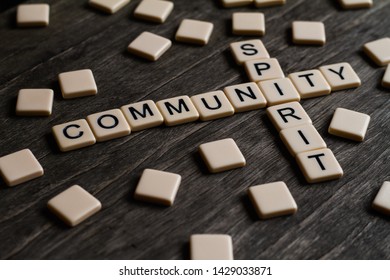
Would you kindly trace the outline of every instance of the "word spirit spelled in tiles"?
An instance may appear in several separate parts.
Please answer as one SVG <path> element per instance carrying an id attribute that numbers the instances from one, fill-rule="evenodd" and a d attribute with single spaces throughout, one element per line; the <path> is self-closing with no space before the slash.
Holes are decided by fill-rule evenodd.
<path id="1" fill-rule="evenodd" d="M 363 49 L 366 54 L 379 66 L 385 66 L 390 63 L 390 38 L 386 36 L 386 38 L 379 39 L 365 44 Z"/>
<path id="2" fill-rule="evenodd" d="M 249 60 L 244 63 L 246 72 L 251 82 L 258 82 L 271 79 L 281 78 L 285 77 L 283 72 L 277 59 L 273 58 L 262 58 L 264 59 Z"/>
<path id="3" fill-rule="evenodd" d="M 142 19 L 153 22 L 160 23 L 164 23 L 167 18 L 173 10 L 174 6 L 173 2 L 161 0 L 143 0 L 137 7 L 134 12 L 134 16 L 137 18 Z"/>
<path id="4" fill-rule="evenodd" d="M 196 95 L 191 97 L 191 99 L 200 116 L 200 120 L 207 121 L 225 117 L 230 116 L 234 114 L 234 109 L 226 96 L 223 91 L 215 91 Z"/>
<path id="5" fill-rule="evenodd" d="M 260 90 L 258 86 L 253 82 L 246 83 L 225 87 L 224 91 L 227 97 L 234 108 L 235 112 L 243 112 L 263 108 L 267 106 L 267 101 Z"/>
<path id="6" fill-rule="evenodd" d="M 121 107 L 122 112 L 126 118 L 129 124 L 132 131 L 138 131 L 154 127 L 161 125 L 165 121 L 161 114 L 156 105 L 152 100 L 148 100 L 126 105 Z"/>
<path id="7" fill-rule="evenodd" d="M 232 17 L 232 21 L 233 25 L 232 27 L 233 31 L 233 34 L 238 35 L 246 35 L 261 36 L 265 35 L 265 23 L 264 14 L 262 13 L 234 13 Z"/>
<path id="8" fill-rule="evenodd" d="M 329 84 L 332 91 L 342 90 L 359 87 L 362 84 L 360 79 L 349 63 L 343 62 L 345 63 L 339 63 L 320 67 L 319 69 Z"/>
<path id="9" fill-rule="evenodd" d="M 113 14 L 115 13 L 126 5 L 131 1 L 129 0 L 89 0 L 89 5 L 99 10 L 109 14 Z"/>
<path id="10" fill-rule="evenodd" d="M 386 215 L 390 215 L 390 182 L 386 181 L 385 181 L 381 187 L 372 204 L 372 208 L 379 212 Z"/>
<path id="11" fill-rule="evenodd" d="M 172 126 L 190 122 L 195 121 L 199 119 L 199 114 L 191 100 L 188 96 L 181 96 L 167 99 L 159 101 L 156 104 L 162 115 L 164 119 L 165 125 Z"/>
<path id="12" fill-rule="evenodd" d="M 297 89 L 302 99 L 311 98 L 331 94 L 331 88 L 327 81 L 319 70 L 308 70 L 306 71 L 298 72 L 289 74 L 288 78 L 289 77 Z"/>
<path id="13" fill-rule="evenodd" d="M 389 64 L 386 69 L 385 73 L 382 80 L 382 86 L 388 88 L 390 88 L 390 64 Z"/>
<path id="14" fill-rule="evenodd" d="M 195 234 L 190 236 L 190 250 L 191 260 L 233 260 L 233 246 L 231 237 L 229 235 L 219 234 Z"/>
<path id="15" fill-rule="evenodd" d="M 21 4 L 23 5 L 18 5 L 17 10 L 17 25 L 20 27 L 41 27 L 48 26 L 49 24 L 49 12 L 50 8 L 48 4 Z"/>
<path id="16" fill-rule="evenodd" d="M 260 82 L 258 84 L 261 90 L 267 101 L 267 105 L 270 106 L 277 105 L 283 103 L 291 102 L 296 101 L 300 101 L 300 96 L 298 92 L 292 83 L 290 79 L 286 78 L 280 78 L 278 79 L 268 80 Z"/>
<path id="17" fill-rule="evenodd" d="M 341 5 L 344 9 L 352 9 L 365 8 L 369 8 L 373 6 L 373 0 L 339 0 L 339 1 Z"/>
<path id="18" fill-rule="evenodd" d="M 326 41 L 325 28 L 324 24 L 322 22 L 306 21 L 294 21 L 292 24 L 293 42 L 296 44 L 322 45 L 324 45 Z"/>
<path id="19" fill-rule="evenodd" d="M 53 100 L 54 94 L 53 90 L 49 89 L 21 89 L 18 94 L 16 106 L 16 115 L 21 116 L 50 116 L 52 112 Z"/>
<path id="20" fill-rule="evenodd" d="M 253 3 L 253 0 L 221 0 L 222 5 L 227 8 L 243 6 L 249 5 L 249 4 Z"/>
<path id="21" fill-rule="evenodd" d="M 183 19 L 179 27 L 175 37 L 176 41 L 200 45 L 206 45 L 208 42 L 212 33 L 214 25 L 212 23 L 203 21 L 188 19 Z"/>
<path id="22" fill-rule="evenodd" d="M 370 120 L 370 116 L 365 114 L 350 110 L 342 108 L 337 108 L 334 114 L 328 130 L 330 134 L 356 141 L 363 141 L 365 137 Z"/>
<path id="23" fill-rule="evenodd" d="M 269 54 L 261 40 L 255 39 L 257 40 L 252 40 L 236 42 L 230 44 L 230 48 L 237 64 L 241 65 L 245 62 L 251 60 L 255 60 L 265 58 L 270 58 Z"/>
<path id="24" fill-rule="evenodd" d="M 97 88 L 94 77 L 90 69 L 85 69 L 81 70 L 74 71 L 61 73 L 58 77 L 62 93 L 63 98 L 66 99 L 95 95 L 97 94 Z"/>
<path id="25" fill-rule="evenodd" d="M 254 0 L 255 6 L 258 7 L 266 7 L 273 6 L 282 5 L 286 3 L 286 0 Z"/>
<path id="26" fill-rule="evenodd" d="M 127 49 L 131 53 L 149 60 L 152 61 L 156 61 L 171 47 L 172 43 L 170 40 L 155 34 L 148 32 L 143 32 L 133 41 L 129 44 Z"/>

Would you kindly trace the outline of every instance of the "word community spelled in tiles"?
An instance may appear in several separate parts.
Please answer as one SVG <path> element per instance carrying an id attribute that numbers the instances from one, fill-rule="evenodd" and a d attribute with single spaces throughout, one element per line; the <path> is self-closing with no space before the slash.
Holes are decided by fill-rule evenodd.
<path id="1" fill-rule="evenodd" d="M 199 147 L 199 152 L 202 158 L 207 165 L 208 169 L 211 173 L 216 173 L 242 167 L 246 165 L 246 161 L 243 155 L 237 145 L 233 139 L 227 138 L 228 139 L 219 140 L 202 144 Z"/>
<path id="2" fill-rule="evenodd" d="M 53 100 L 54 94 L 53 90 L 49 89 L 21 89 L 18 94 L 17 102 L 16 107 L 16 115 L 21 116 L 50 116 L 52 112 Z"/>
<path id="3" fill-rule="evenodd" d="M 284 74 L 277 59 L 273 58 L 265 58 L 263 59 L 251 60 L 245 62 L 245 69 L 250 81 L 255 82 L 279 78 L 285 78 Z"/>
<path id="4" fill-rule="evenodd" d="M 268 106 L 278 105 L 278 104 L 296 101 L 300 101 L 300 96 L 298 92 L 295 88 L 290 79 L 286 78 L 280 78 L 278 79 L 268 80 L 260 82 L 258 84 L 261 90 L 267 101 Z"/>
<path id="5" fill-rule="evenodd" d="M 233 260 L 233 246 L 231 237 L 229 235 L 219 234 L 195 234 L 190 236 L 190 250 L 191 260 Z"/>
<path id="6" fill-rule="evenodd" d="M 326 148 L 307 152 L 299 153 L 296 157 L 297 162 L 306 179 L 307 183 L 315 183 L 337 179 L 343 177 L 343 171 L 340 165 L 331 150 Z"/>
<path id="7" fill-rule="evenodd" d="M 266 219 L 280 216 L 293 214 L 297 212 L 298 207 L 287 186 L 284 182 L 273 182 L 275 183 L 270 183 L 251 187 L 247 190 L 252 203 L 260 219 Z"/>
<path id="8" fill-rule="evenodd" d="M 346 89 L 359 87 L 362 84 L 360 79 L 349 63 L 343 62 L 344 63 L 339 63 L 320 67 L 319 69 L 327 81 L 330 86 L 332 91 L 342 90 Z"/>
<path id="9" fill-rule="evenodd" d="M 181 96 L 167 99 L 159 101 L 156 104 L 162 115 L 164 119 L 165 125 L 172 126 L 191 122 L 195 121 L 199 119 L 199 114 L 191 100 L 188 96 Z"/>
<path id="10" fill-rule="evenodd" d="M 143 0 L 137 7 L 134 12 L 134 17 L 158 23 L 164 23 L 167 18 L 173 10 L 174 6 L 173 2 L 160 0 Z"/>
<path id="11" fill-rule="evenodd" d="M 171 47 L 172 43 L 170 40 L 158 35 L 148 32 L 143 32 L 133 41 L 129 44 L 127 49 L 131 53 L 149 60 L 152 61 L 156 61 Z"/>
<path id="12" fill-rule="evenodd" d="M 379 66 L 385 66 L 390 63 L 390 38 L 386 36 L 386 38 L 379 39 L 365 44 L 363 48 L 365 53 Z"/>
<path id="13" fill-rule="evenodd" d="M 292 24 L 293 42 L 296 44 L 320 45 L 324 45 L 326 41 L 325 27 L 322 22 L 308 21 L 294 21 Z"/>
<path id="14" fill-rule="evenodd" d="M 89 0 L 89 4 L 90 6 L 106 13 L 113 14 L 115 13 L 126 5 L 131 1 L 129 0 Z"/>
<path id="15" fill-rule="evenodd" d="M 256 83 L 250 82 L 251 83 L 246 83 L 225 87 L 224 91 L 227 97 L 234 108 L 235 112 L 243 112 L 263 108 L 267 106 L 267 101 L 260 90 Z"/>
<path id="16" fill-rule="evenodd" d="M 372 204 L 372 208 L 381 213 L 386 215 L 390 215 L 390 183 L 389 181 L 385 181 L 381 187 Z"/>
<path id="17" fill-rule="evenodd" d="M 176 41 L 193 44 L 201 45 L 205 45 L 208 43 L 212 33 L 214 25 L 212 23 L 198 20 L 184 19 L 181 23 L 179 27 L 175 37 Z"/>
<path id="18" fill-rule="evenodd" d="M 156 170 L 149 169 L 145 169 L 143 172 L 135 191 L 134 198 L 138 200 L 160 204 L 165 206 L 169 206 L 173 205 L 175 198 L 181 182 L 181 176 L 177 174 Z"/>
<path id="19" fill-rule="evenodd" d="M 96 213 L 100 210 L 102 206 L 99 200 L 98 200 L 88 192 L 78 185 L 74 185 L 56 196 L 50 200 L 49 200 L 47 205 L 50 211 L 54 214 L 69 226 L 73 227 L 79 224 Z"/>
<path id="20" fill-rule="evenodd" d="M 200 120 L 207 121 L 225 117 L 230 116 L 234 114 L 234 109 L 226 96 L 223 91 L 213 91 L 215 92 L 210 92 L 196 95 L 191 97 L 193 103 L 200 115 Z"/>
<path id="21" fill-rule="evenodd" d="M 59 74 L 58 77 L 62 93 L 63 99 L 68 99 L 87 96 L 96 95 L 97 93 L 97 88 L 93 74 L 89 68 L 81 70 L 66 72 Z"/>
<path id="22" fill-rule="evenodd" d="M 286 3 L 286 0 L 254 0 L 255 6 L 258 7 L 266 7 L 273 6 L 282 5 Z"/>
<path id="23" fill-rule="evenodd" d="M 342 108 L 337 108 L 334 114 L 328 130 L 330 134 L 345 138 L 356 141 L 363 141 L 365 137 L 370 120 L 370 116 L 365 114 L 350 110 Z"/>
<path id="24" fill-rule="evenodd" d="M 58 145 L 60 150 L 63 152 L 79 149 L 85 147 L 90 146 L 96 143 L 95 137 L 86 120 L 84 118 L 79 120 L 73 121 L 52 127 L 52 132 Z"/>
<path id="25" fill-rule="evenodd" d="M 264 14 L 262 13 L 251 13 L 245 12 L 247 13 L 234 13 L 232 17 L 233 28 L 233 34 L 238 35 L 244 35 L 263 36 L 265 33 L 265 23 Z"/>
<path id="26" fill-rule="evenodd" d="M 43 168 L 33 154 L 29 149 L 25 149 L 2 157 L 0 157 L 0 173 L 3 179 L 8 186 L 14 186 L 31 180 L 39 177 L 44 174 Z"/>
<path id="27" fill-rule="evenodd" d="M 339 1 L 341 5 L 344 9 L 354 9 L 365 8 L 369 8 L 373 6 L 373 0 L 339 0 Z"/>
<path id="28" fill-rule="evenodd" d="M 143 101 L 127 105 L 121 107 L 122 112 L 130 125 L 132 131 L 138 131 L 158 126 L 162 124 L 164 120 L 155 103 L 151 100 Z"/>
<path id="29" fill-rule="evenodd" d="M 20 27 L 44 27 L 49 25 L 49 12 L 50 8 L 48 4 L 21 4 L 23 5 L 18 5 L 17 10 L 17 25 Z"/>
<path id="30" fill-rule="evenodd" d="M 298 72 L 289 74 L 288 78 L 289 77 L 295 86 L 299 93 L 302 99 L 311 98 L 331 94 L 331 88 L 327 81 L 319 70 L 308 70 L 306 71 Z"/>
<path id="31" fill-rule="evenodd" d="M 257 39 L 253 40 L 250 40 L 231 43 L 230 46 L 231 50 L 236 62 L 240 65 L 249 60 L 255 60 L 265 58 L 270 58 L 269 54 L 261 40 Z"/>
<path id="32" fill-rule="evenodd" d="M 253 0 L 221 0 L 223 7 L 227 8 L 236 7 L 245 6 L 253 3 Z"/>
<path id="33" fill-rule="evenodd" d="M 385 73 L 382 80 L 382 86 L 388 88 L 390 88 L 390 64 L 389 64 L 386 69 Z"/>

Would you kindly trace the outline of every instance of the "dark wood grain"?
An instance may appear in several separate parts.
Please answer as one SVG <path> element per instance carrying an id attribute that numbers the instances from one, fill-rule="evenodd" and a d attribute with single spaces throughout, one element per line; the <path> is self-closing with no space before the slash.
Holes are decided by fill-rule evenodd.
<path id="1" fill-rule="evenodd" d="M 371 211 L 370 205 L 382 182 L 390 179 L 390 94 L 379 85 L 384 69 L 374 65 L 361 51 L 364 43 L 390 35 L 390 0 L 376 0 L 373 8 L 350 11 L 341 10 L 336 0 L 289 0 L 285 6 L 264 9 L 246 8 L 224 9 L 212 0 L 175 1 L 175 9 L 165 24 L 155 25 L 134 19 L 131 15 L 139 1 L 134 1 L 114 15 L 105 15 L 88 7 L 85 0 L 48 1 L 51 6 L 50 27 L 34 29 L 18 29 L 15 24 L 15 7 L 3 6 L 0 18 L 0 156 L 25 148 L 31 149 L 44 167 L 45 173 L 43 177 L 12 188 L 0 182 L 0 259 L 188 259 L 188 240 L 192 233 L 223 233 L 232 235 L 235 259 L 390 259 L 390 219 Z M 345 176 L 339 180 L 311 185 L 306 183 L 294 160 L 288 153 L 262 109 L 208 122 L 196 122 L 175 127 L 160 127 L 133 133 L 129 136 L 67 153 L 60 153 L 49 130 L 54 125 L 85 117 L 89 114 L 147 99 L 157 100 L 180 95 L 192 95 L 248 81 L 243 69 L 235 64 L 229 50 L 229 43 L 246 38 L 231 35 L 231 14 L 236 11 L 264 11 L 267 33 L 262 39 L 272 57 L 277 57 L 285 73 L 316 68 L 323 65 L 345 61 L 351 64 L 362 80 L 362 86 L 356 89 L 335 92 L 328 96 L 301 101 L 303 106 L 344 169 Z M 182 18 L 200 19 L 213 22 L 215 26 L 210 43 L 203 47 L 177 43 L 157 62 L 151 63 L 127 54 L 126 45 L 143 31 L 150 31 L 172 39 Z M 79 184 L 96 196 L 103 204 L 103 210 L 75 228 L 69 228 L 46 210 L 47 200 L 73 184 Z M 297 215 L 263 221 L 258 220 L 246 194 L 248 186 L 281 180 L 287 183 L 299 207 Z M 174 205 L 168 208 L 135 201 L 132 196 L 140 175 L 145 168 L 153 168 L 181 174 L 183 180 Z M 233 137 L 247 159 L 247 167 L 217 174 L 208 173 L 197 152 L 197 147 L 203 142 Z M 365 142 L 357 143 L 329 135 L 326 130 L 336 107 L 342 107 L 369 114 L 371 121 Z M 47 118 L 24 118 L 15 116 L 14 111 L 18 89 L 28 87 L 49 87 L 55 90 L 53 115 Z M 58 73 L 90 67 L 94 73 L 99 92 L 97 96 L 70 100 L 62 100 L 57 79 Z M 297 46 L 291 44 L 291 24 L 292 20 L 320 20 L 326 24 L 327 42 L 323 47 Z"/>

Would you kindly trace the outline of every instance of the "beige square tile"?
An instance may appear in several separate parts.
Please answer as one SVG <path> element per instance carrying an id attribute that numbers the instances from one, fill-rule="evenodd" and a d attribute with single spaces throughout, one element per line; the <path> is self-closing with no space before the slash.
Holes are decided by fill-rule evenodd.
<path id="1" fill-rule="evenodd" d="M 87 116 L 87 121 L 91 128 L 95 136 L 97 141 L 100 142 L 109 140 L 125 136 L 130 134 L 131 130 L 129 125 L 120 109 L 114 109 L 106 111 L 97 113 Z"/>
<path id="2" fill-rule="evenodd" d="M 303 108 L 300 103 L 296 102 L 286 103 L 272 106 L 267 108 L 266 112 L 271 121 L 277 130 L 278 131 L 289 128 L 308 124 L 312 124 L 312 121 Z"/>
<path id="3" fill-rule="evenodd" d="M 230 8 L 244 6 L 248 5 L 254 2 L 252 1 L 254 0 L 221 0 L 221 2 L 222 6 L 226 8 Z"/>
<path id="4" fill-rule="evenodd" d="M 74 98 L 93 95 L 97 95 L 97 88 L 92 71 L 89 69 L 80 70 L 62 73 L 58 76 L 63 98 L 66 99 Z"/>
<path id="5" fill-rule="evenodd" d="M 308 70 L 305 71 L 293 73 L 288 76 L 291 80 L 295 86 L 299 93 L 302 99 L 311 98 L 331 94 L 331 88 L 327 81 L 319 70 Z"/>
<path id="6" fill-rule="evenodd" d="M 291 154 L 294 158 L 297 154 L 304 152 L 320 149 L 327 148 L 327 146 L 325 142 L 313 125 L 305 125 L 284 129 L 280 131 L 280 136 L 283 142 Z"/>
<path id="7" fill-rule="evenodd" d="M 214 27 L 212 23 L 203 21 L 187 19 L 184 19 L 181 23 L 175 37 L 176 41 L 194 44 L 201 45 L 206 45 L 208 42 L 212 33 Z"/>
<path id="8" fill-rule="evenodd" d="M 88 192 L 78 185 L 75 185 L 62 192 L 56 196 L 49 200 L 47 205 L 50 211 L 52 212 L 59 218 L 69 226 L 73 227 L 79 224 L 96 213 L 100 210 L 102 206 L 99 200 L 98 200 Z"/>
<path id="9" fill-rule="evenodd" d="M 266 7 L 271 6 L 282 5 L 286 3 L 286 0 L 254 0 L 255 6 L 258 7 Z"/>
<path id="10" fill-rule="evenodd" d="M 385 181 L 382 185 L 372 204 L 372 208 L 379 212 L 380 212 L 386 215 L 390 215 L 390 183 L 389 181 Z"/>
<path id="11" fill-rule="evenodd" d="M 18 94 L 17 102 L 16 107 L 16 115 L 21 116 L 50 116 L 52 112 L 53 100 L 54 95 L 53 90 L 49 89 L 21 89 Z"/>
<path id="12" fill-rule="evenodd" d="M 359 87 L 362 84 L 360 79 L 349 63 L 343 62 L 344 63 L 339 63 L 320 67 L 319 69 L 327 81 L 330 86 L 332 91 L 342 90 L 346 89 Z"/>
<path id="13" fill-rule="evenodd" d="M 191 260 L 233 260 L 233 249 L 232 240 L 229 235 L 219 234 L 195 234 L 190 236 L 190 248 Z"/>
<path id="14" fill-rule="evenodd" d="M 143 101 L 127 105 L 120 107 L 129 124 L 132 131 L 138 131 L 158 126 L 162 124 L 164 120 L 155 103 L 151 100 Z"/>
<path id="15" fill-rule="evenodd" d="M 177 174 L 156 170 L 149 169 L 145 169 L 143 172 L 139 182 L 136 189 L 134 196 L 135 199 L 150 202 L 167 206 L 173 205 L 175 198 L 181 182 L 181 176 Z"/>
<path id="16" fill-rule="evenodd" d="M 215 173 L 229 170 L 245 166 L 246 165 L 246 161 L 234 140 L 230 138 L 226 138 L 228 139 L 219 140 L 199 145 L 199 152 L 201 156 L 205 162 L 208 168 L 211 173 Z"/>
<path id="17" fill-rule="evenodd" d="M 287 186 L 284 182 L 276 182 L 272 183 L 264 184 L 251 187 L 248 190 L 248 194 L 252 202 L 260 219 L 265 219 L 287 215 L 293 214 L 297 212 L 298 207 Z"/>
<path id="18" fill-rule="evenodd" d="M 210 92 L 196 95 L 191 97 L 191 101 L 192 101 L 200 116 L 200 120 L 207 121 L 225 117 L 230 116 L 234 114 L 234 109 L 226 96 L 223 91 L 213 91 L 215 92 Z"/>
<path id="19" fill-rule="evenodd" d="M 181 96 L 167 99 L 159 101 L 156 104 L 162 115 L 164 119 L 165 125 L 172 126 L 186 123 L 195 121 L 199 119 L 199 114 L 191 100 L 188 96 Z"/>
<path id="20" fill-rule="evenodd" d="M 342 108 L 337 108 L 334 114 L 328 130 L 330 134 L 357 141 L 363 141 L 366 134 L 367 130 L 370 120 L 370 116 L 365 114 L 350 110 Z"/>
<path id="21" fill-rule="evenodd" d="M 390 64 L 389 64 L 386 69 L 385 73 L 382 80 L 382 86 L 388 88 L 390 88 Z"/>
<path id="22" fill-rule="evenodd" d="M 337 179 L 343 177 L 343 171 L 340 165 L 334 155 L 330 149 L 321 149 L 307 152 L 299 153 L 296 157 L 297 162 L 306 179 L 307 183 L 315 183 Z"/>
<path id="23" fill-rule="evenodd" d="M 322 45 L 324 45 L 326 41 L 325 28 L 324 24 L 322 22 L 308 21 L 294 21 L 292 24 L 293 42 L 296 44 Z"/>
<path id="24" fill-rule="evenodd" d="M 20 27 L 41 27 L 48 26 L 49 24 L 49 12 L 50 8 L 48 4 L 21 4 L 23 5 L 18 5 L 17 10 L 17 25 Z"/>
<path id="25" fill-rule="evenodd" d="M 275 79 L 263 81 L 258 83 L 259 86 L 267 101 L 268 106 L 271 106 L 289 102 L 298 101 L 301 99 L 299 94 L 292 83 L 289 78 L 278 78 L 280 79 Z"/>
<path id="26" fill-rule="evenodd" d="M 257 39 L 253 40 L 249 40 L 231 43 L 230 48 L 235 59 L 238 64 L 242 65 L 245 61 L 266 58 L 270 58 L 270 57 L 264 45 L 261 40 Z"/>
<path id="27" fill-rule="evenodd" d="M 99 10 L 110 14 L 114 14 L 115 13 L 126 5 L 131 1 L 129 0 L 89 0 L 89 5 Z"/>
<path id="28" fill-rule="evenodd" d="M 263 59 L 259 59 L 247 61 L 244 63 L 246 72 L 251 82 L 259 82 L 261 81 L 285 77 L 283 72 L 277 59 L 273 58 L 265 58 Z"/>
<path id="29" fill-rule="evenodd" d="M 165 21 L 172 11 L 174 7 L 174 3 L 169 1 L 157 0 L 143 0 L 137 7 L 134 12 L 134 17 L 158 23 L 161 23 L 166 22 Z"/>
<path id="30" fill-rule="evenodd" d="M 29 149 L 25 149 L 2 157 L 0 157 L 0 172 L 3 179 L 8 186 L 15 186 L 22 183 L 29 181 L 38 177 L 43 176 L 44 172 L 42 167 L 31 151 Z"/>
<path id="31" fill-rule="evenodd" d="M 64 152 L 82 148 L 85 147 L 90 146 L 96 143 L 96 140 L 94 135 L 86 120 L 82 119 L 69 122 L 52 127 L 52 132 L 61 151 Z"/>
<path id="32" fill-rule="evenodd" d="M 386 36 L 386 38 L 379 39 L 365 44 L 363 49 L 366 54 L 379 66 L 385 66 L 390 63 L 390 38 Z"/>
<path id="33" fill-rule="evenodd" d="M 264 14 L 262 13 L 252 13 L 246 12 L 244 13 L 233 13 L 232 20 L 233 26 L 233 34 L 238 35 L 246 35 L 263 36 L 265 33 L 265 23 Z"/>
<path id="34" fill-rule="evenodd" d="M 156 61 L 171 47 L 172 43 L 170 40 L 155 34 L 148 32 L 143 32 L 134 40 L 128 45 L 128 51 L 131 53 L 149 60 L 152 61 Z"/>
<path id="35" fill-rule="evenodd" d="M 267 103 L 265 98 L 256 83 L 250 82 L 251 83 L 246 83 L 225 87 L 224 91 L 227 97 L 234 108 L 236 112 L 243 112 L 247 111 L 254 110 L 266 107 Z"/>
<path id="36" fill-rule="evenodd" d="M 373 6 L 373 0 L 340 0 L 339 2 L 344 9 L 350 9 L 365 8 L 369 8 Z"/>

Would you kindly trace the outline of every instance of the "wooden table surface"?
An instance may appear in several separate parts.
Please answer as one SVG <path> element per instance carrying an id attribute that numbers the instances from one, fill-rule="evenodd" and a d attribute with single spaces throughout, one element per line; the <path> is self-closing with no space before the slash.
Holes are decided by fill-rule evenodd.
<path id="1" fill-rule="evenodd" d="M 390 0 L 376 0 L 373 9 L 343 11 L 336 0 L 288 0 L 285 6 L 260 9 L 249 7 L 230 9 L 221 8 L 217 0 L 175 1 L 175 7 L 165 24 L 153 24 L 135 19 L 132 14 L 139 1 L 135 0 L 114 15 L 106 15 L 88 7 L 87 1 L 66 0 L 60 1 L 47 1 L 51 6 L 49 28 L 17 29 L 15 22 L 16 1 L 6 1 L 1 5 L 0 26 L 0 157 L 25 148 L 31 149 L 44 168 L 45 176 L 11 188 L 0 181 L 0 258 L 7 259 L 189 259 L 189 235 L 199 233 L 219 233 L 232 235 L 235 259 L 390 259 L 390 219 L 371 210 L 371 203 L 383 182 L 390 179 L 390 92 L 379 85 L 385 69 L 377 67 L 361 52 L 364 43 L 390 35 Z M 277 58 L 286 74 L 339 62 L 349 62 L 361 78 L 363 85 L 356 89 L 335 92 L 328 96 L 305 100 L 301 102 L 318 130 L 343 167 L 345 174 L 342 179 L 316 184 L 307 184 L 294 160 L 288 153 L 266 115 L 264 109 L 248 112 L 209 122 L 195 122 L 174 127 L 160 127 L 133 133 L 129 136 L 66 153 L 60 152 L 51 133 L 51 126 L 86 117 L 91 114 L 147 99 L 158 100 L 181 95 L 193 95 L 248 81 L 244 69 L 235 64 L 229 49 L 229 43 L 249 38 L 231 35 L 231 14 L 238 11 L 260 11 L 265 14 L 267 33 L 262 39 L 271 56 Z M 126 46 L 141 32 L 148 31 L 173 39 L 179 23 L 184 17 L 214 22 L 214 30 L 209 44 L 203 47 L 173 42 L 172 48 L 156 62 L 148 62 L 127 53 Z M 99 199 L 103 206 L 101 211 L 75 228 L 69 228 L 46 210 L 47 200 L 74 184 L 79 184 Z M 299 207 L 296 215 L 264 220 L 258 219 L 246 193 L 248 187 L 280 180 L 286 182 Z M 177 173 L 182 176 L 182 182 L 173 207 L 166 207 L 135 201 L 133 194 L 141 173 L 146 167 Z M 196 151 L 201 143 L 233 137 L 247 160 L 247 167 L 217 174 L 209 174 Z M 330 135 L 327 131 L 333 112 L 338 106 L 369 114 L 371 121 L 365 141 L 358 143 Z M 56 93 L 51 117 L 15 117 L 15 103 L 19 88 L 52 88 Z M 60 72 L 92 68 L 98 87 L 97 96 L 66 100 L 62 99 L 57 77 Z M 295 20 L 315 20 L 325 22 L 328 43 L 324 47 L 298 46 L 291 44 L 291 23 Z"/>

